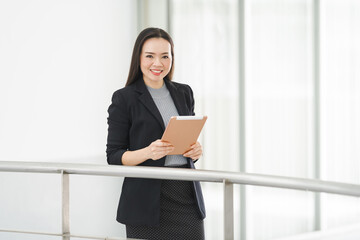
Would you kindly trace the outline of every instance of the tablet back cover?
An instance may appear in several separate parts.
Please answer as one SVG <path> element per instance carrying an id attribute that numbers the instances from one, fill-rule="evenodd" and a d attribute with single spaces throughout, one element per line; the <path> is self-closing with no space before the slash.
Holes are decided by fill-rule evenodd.
<path id="1" fill-rule="evenodd" d="M 163 135 L 161 140 L 171 143 L 175 147 L 174 151 L 169 154 L 170 155 L 184 154 L 185 152 L 189 150 L 191 145 L 197 142 L 197 140 L 205 123 L 208 117 L 206 116 L 199 118 L 200 117 L 189 116 L 188 118 L 184 116 L 184 119 L 177 119 L 177 117 L 173 117 L 171 118 L 167 127 Z"/>

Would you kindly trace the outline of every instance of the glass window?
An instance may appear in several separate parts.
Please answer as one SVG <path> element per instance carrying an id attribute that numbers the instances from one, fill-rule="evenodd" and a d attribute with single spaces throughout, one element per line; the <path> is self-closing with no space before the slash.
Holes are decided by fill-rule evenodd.
<path id="1" fill-rule="evenodd" d="M 360 30 L 359 26 L 360 18 L 360 2 L 352 0 L 332 0 L 328 1 L 324 1 L 322 6 L 321 65 L 321 132 L 322 174 L 323 178 L 327 180 L 360 184 L 360 150 L 359 146 L 360 140 L 360 47 Z M 347 224 L 359 222 L 360 218 L 360 200 L 356 198 L 332 195 L 325 195 L 323 209 L 324 228 L 331 228 Z"/>

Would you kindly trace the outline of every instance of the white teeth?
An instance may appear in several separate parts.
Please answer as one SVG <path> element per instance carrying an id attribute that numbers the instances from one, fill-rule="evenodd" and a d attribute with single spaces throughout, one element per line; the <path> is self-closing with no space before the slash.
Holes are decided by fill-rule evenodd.
<path id="1" fill-rule="evenodd" d="M 161 73 L 163 71 L 159 70 L 150 70 L 153 72 L 157 73 Z"/>

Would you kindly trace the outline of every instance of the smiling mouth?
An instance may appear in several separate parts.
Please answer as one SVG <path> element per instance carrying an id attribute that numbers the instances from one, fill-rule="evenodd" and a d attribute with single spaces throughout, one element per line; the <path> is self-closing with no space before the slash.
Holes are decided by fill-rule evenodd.
<path id="1" fill-rule="evenodd" d="M 163 70 L 156 70 L 150 69 L 150 71 L 156 74 L 159 74 L 163 72 Z"/>

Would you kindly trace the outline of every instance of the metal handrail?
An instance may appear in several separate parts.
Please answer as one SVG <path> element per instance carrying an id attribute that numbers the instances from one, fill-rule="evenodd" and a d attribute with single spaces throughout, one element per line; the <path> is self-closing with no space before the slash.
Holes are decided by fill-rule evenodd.
<path id="1" fill-rule="evenodd" d="M 173 168 L 130 166 L 122 166 L 90 164 L 57 163 L 41 162 L 28 162 L 0 161 L 0 172 L 24 172 L 47 173 L 53 173 L 62 174 L 63 189 L 62 193 L 63 203 L 63 239 L 69 239 L 70 234 L 69 223 L 69 178 L 69 174 L 127 177 L 153 178 L 160 179 L 181 180 L 211 182 L 221 182 L 224 186 L 224 239 L 233 239 L 234 230 L 233 225 L 233 184 L 239 184 L 260 186 L 320 192 L 360 197 L 360 185 L 312 179 L 299 178 L 246 173 L 223 171 L 202 170 Z"/>
<path id="2" fill-rule="evenodd" d="M 25 234 L 38 235 L 55 236 L 60 237 L 64 237 L 65 235 L 66 234 L 58 233 L 53 233 L 41 232 L 27 231 L 9 230 L 0 229 L 0 232 L 14 233 L 19 234 Z M 93 236 L 89 236 L 77 235 L 69 234 L 65 236 L 72 238 L 82 238 L 87 239 L 106 240 L 131 240 L 129 239 L 120 238 L 112 237 L 107 237 Z"/>
<path id="3" fill-rule="evenodd" d="M 222 182 L 225 180 L 230 183 L 260 186 L 301 190 L 317 192 L 321 192 L 360 197 L 360 185 L 356 184 L 343 183 L 331 181 L 327 181 L 312 179 L 279 176 L 260 174 L 255 174 L 224 171 L 202 170 L 171 168 L 153 167 L 131 166 L 125 166 L 86 164 L 60 163 L 38 162 L 26 162 L 0 161 L 0 171 L 19 172 L 57 173 L 63 172 L 68 174 L 91 175 L 130 177 L 152 178 L 161 179 L 184 180 L 194 181 L 215 182 Z"/>

